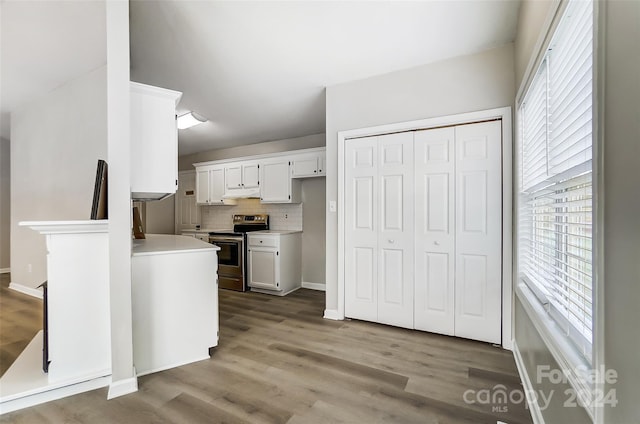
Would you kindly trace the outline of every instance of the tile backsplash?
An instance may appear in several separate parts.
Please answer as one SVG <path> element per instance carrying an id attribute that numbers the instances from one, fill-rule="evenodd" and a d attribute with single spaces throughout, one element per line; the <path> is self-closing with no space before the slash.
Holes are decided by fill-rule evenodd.
<path id="1" fill-rule="evenodd" d="M 238 204 L 233 206 L 201 206 L 201 227 L 205 229 L 229 229 L 233 228 L 232 216 L 236 214 L 242 214 L 246 215 L 257 214 L 269 214 L 270 218 L 270 229 L 279 230 L 302 230 L 302 204 L 261 204 L 259 199 L 238 199 Z"/>

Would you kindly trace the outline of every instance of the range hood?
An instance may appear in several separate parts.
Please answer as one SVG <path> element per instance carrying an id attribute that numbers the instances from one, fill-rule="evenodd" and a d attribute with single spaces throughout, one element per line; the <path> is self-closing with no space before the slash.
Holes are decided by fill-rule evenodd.
<path id="1" fill-rule="evenodd" d="M 258 187 L 253 189 L 236 189 L 227 191 L 227 194 L 223 195 L 223 199 L 236 199 L 251 198 L 255 198 L 260 199 L 260 192 Z"/>
<path id="2" fill-rule="evenodd" d="M 142 202 L 160 200 L 175 194 L 176 193 L 166 193 L 144 192 L 131 192 L 131 199 L 134 201 Z"/>

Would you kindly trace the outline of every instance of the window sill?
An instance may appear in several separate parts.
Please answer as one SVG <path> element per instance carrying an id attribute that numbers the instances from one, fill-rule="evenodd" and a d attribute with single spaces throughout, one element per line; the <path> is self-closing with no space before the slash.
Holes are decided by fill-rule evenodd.
<path id="1" fill-rule="evenodd" d="M 533 324 L 547 348 L 558 364 L 566 380 L 575 391 L 579 403 L 583 406 L 595 423 L 595 410 L 592 400 L 595 394 L 595 388 L 590 379 L 594 368 L 582 356 L 578 350 L 568 339 L 561 329 L 549 315 L 532 290 L 521 280 L 516 286 L 516 294 Z"/>

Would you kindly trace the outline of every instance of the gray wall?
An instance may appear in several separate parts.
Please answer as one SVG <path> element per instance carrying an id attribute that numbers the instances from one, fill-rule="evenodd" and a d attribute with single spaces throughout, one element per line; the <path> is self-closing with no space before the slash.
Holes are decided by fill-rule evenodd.
<path id="1" fill-rule="evenodd" d="M 606 7 L 606 36 L 605 48 L 606 56 L 604 88 L 604 131 L 602 145 L 604 149 L 603 177 L 605 198 L 600 205 L 604 210 L 604 231 L 600 232 L 604 239 L 604 273 L 601 283 L 604 287 L 604 354 L 606 367 L 617 370 L 619 377 L 618 383 L 609 388 L 616 388 L 619 404 L 614 408 L 608 408 L 605 412 L 605 423 L 640 423 L 640 365 L 638 360 L 640 349 L 640 332 L 637 327 L 640 320 L 640 227 L 638 220 L 640 213 L 640 166 L 640 30 L 640 1 L 608 1 L 603 3 Z"/>
<path id="2" fill-rule="evenodd" d="M 338 131 L 468 112 L 507 106 L 512 106 L 515 95 L 513 44 L 509 44 L 499 48 L 392 73 L 327 88 L 326 135 L 327 156 L 326 201 L 337 200 L 338 150 L 337 135 Z M 326 250 L 327 254 L 326 280 L 327 284 L 327 309 L 337 309 L 337 261 L 338 221 L 336 213 L 330 211 L 327 215 Z"/>
<path id="3" fill-rule="evenodd" d="M 325 255 L 326 251 L 325 244 L 326 240 L 325 231 L 326 212 L 325 207 L 325 193 L 326 189 L 325 178 L 309 178 L 302 180 L 303 222 L 302 251 L 302 276 L 303 282 L 325 284 Z"/>
<path id="4" fill-rule="evenodd" d="M 175 230 L 175 195 L 161 200 L 146 202 L 145 205 L 145 212 L 143 222 L 145 232 L 151 234 L 174 234 Z"/>
<path id="5" fill-rule="evenodd" d="M 101 67 L 63 85 L 41 98 L 12 113 L 11 120 L 11 260 L 12 282 L 33 288 L 46 280 L 46 253 L 44 237 L 30 229 L 18 226 L 19 221 L 89 219 L 91 208 L 97 160 L 107 158 L 107 132 L 106 67 Z"/>
<path id="6" fill-rule="evenodd" d="M 179 170 L 194 170 L 193 164 L 196 163 L 217 160 L 229 159 L 246 156 L 274 153 L 286 151 L 303 149 L 317 147 L 321 147 L 325 145 L 325 134 L 314 134 L 314 135 L 273 141 L 269 141 L 248 145 L 222 149 L 215 149 L 195 154 L 182 156 L 179 157 Z"/>
<path id="7" fill-rule="evenodd" d="M 519 12 L 519 18 L 514 52 L 515 64 L 516 88 L 519 88 L 528 65 L 531 60 L 533 55 L 538 53 L 534 51 L 540 35 L 540 29 L 545 23 L 555 2 L 548 0 L 523 0 Z"/>
<path id="8" fill-rule="evenodd" d="M 604 31 L 600 36 L 604 41 L 605 60 L 603 85 L 604 95 L 600 100 L 598 108 L 604 115 L 604 127 L 601 135 L 602 147 L 601 175 L 604 196 L 595 207 L 604 214 L 604 228 L 599 233 L 604 246 L 601 253 L 603 272 L 599 277 L 603 288 L 604 314 L 597 315 L 593 321 L 604 321 L 604 340 L 595 342 L 604 345 L 604 367 L 618 371 L 618 381 L 604 390 L 615 389 L 618 402 L 617 407 L 607 407 L 604 411 L 604 423 L 640 423 L 640 409 L 637 404 L 640 391 L 640 367 L 637 362 L 640 349 L 640 334 L 637 329 L 640 316 L 638 305 L 640 298 L 640 226 L 636 221 L 640 213 L 640 199 L 629 193 L 637 193 L 640 186 L 640 170 L 638 166 L 640 155 L 640 57 L 640 1 L 614 1 L 599 2 L 604 17 Z M 531 378 L 538 365 L 557 365 L 520 304 L 516 301 L 515 338 Z M 524 69 L 533 53 L 533 43 L 521 41 L 536 38 L 545 30 L 545 17 L 540 4 L 528 5 L 537 1 L 525 1 L 522 6 L 516 47 L 523 50 L 516 52 L 516 69 Z M 554 408 L 542 412 L 546 422 L 589 422 L 580 408 Z M 538 388 L 533 377 L 534 388 Z M 521 84 L 522 75 L 517 80 Z"/>
<path id="9" fill-rule="evenodd" d="M 0 137 L 0 269 L 8 269 L 10 266 L 10 141 Z"/>

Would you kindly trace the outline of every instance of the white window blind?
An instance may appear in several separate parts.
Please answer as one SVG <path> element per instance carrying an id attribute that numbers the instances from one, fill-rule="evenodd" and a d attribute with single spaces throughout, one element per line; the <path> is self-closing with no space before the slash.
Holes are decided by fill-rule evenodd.
<path id="1" fill-rule="evenodd" d="M 551 315 L 588 360 L 591 360 L 593 295 L 592 214 L 592 114 L 593 48 L 593 3 L 588 1 L 572 1 L 567 7 L 550 43 L 548 51 L 519 108 L 520 165 L 518 264 L 520 276 L 538 295 Z"/>

